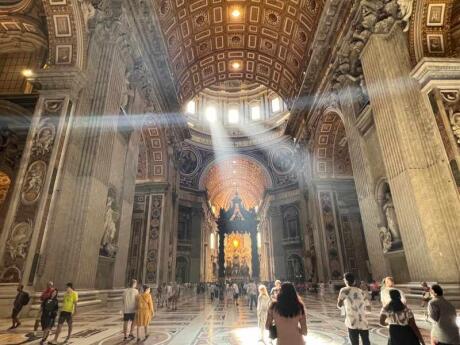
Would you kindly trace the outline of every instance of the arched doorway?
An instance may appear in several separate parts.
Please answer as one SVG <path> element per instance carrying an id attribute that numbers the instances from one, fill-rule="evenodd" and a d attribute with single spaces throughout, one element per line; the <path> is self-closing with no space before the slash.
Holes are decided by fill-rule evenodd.
<path id="1" fill-rule="evenodd" d="M 190 269 L 189 264 L 189 262 L 186 257 L 180 256 L 176 258 L 176 282 L 181 283 L 185 283 L 190 281 L 189 276 Z"/>
<path id="2" fill-rule="evenodd" d="M 287 264 L 287 279 L 292 282 L 304 282 L 305 280 L 305 273 L 304 266 L 302 260 L 298 255 L 294 254 L 293 254 L 288 257 Z"/>

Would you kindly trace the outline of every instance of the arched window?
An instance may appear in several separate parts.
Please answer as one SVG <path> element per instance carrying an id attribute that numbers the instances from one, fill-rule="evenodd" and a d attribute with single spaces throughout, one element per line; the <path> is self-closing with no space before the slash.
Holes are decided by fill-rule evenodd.
<path id="1" fill-rule="evenodd" d="M 186 108 L 186 113 L 191 114 L 195 114 L 196 112 L 196 102 L 195 100 L 191 100 L 187 103 Z"/>
<path id="2" fill-rule="evenodd" d="M 261 119 L 260 106 L 259 104 L 253 104 L 252 106 L 251 104 L 250 110 L 251 120 L 253 121 L 257 121 Z"/>
<path id="3" fill-rule="evenodd" d="M 273 113 L 277 113 L 277 112 L 281 111 L 281 105 L 280 98 L 278 97 L 271 99 L 271 109 Z"/>
<path id="4" fill-rule="evenodd" d="M 215 106 L 211 105 L 209 105 L 206 109 L 205 113 L 206 119 L 208 122 L 212 123 L 216 122 L 217 118 L 217 110 Z"/>
<path id="5" fill-rule="evenodd" d="M 230 108 L 228 112 L 228 120 L 229 124 L 237 124 L 239 121 L 239 112 L 237 108 Z"/>

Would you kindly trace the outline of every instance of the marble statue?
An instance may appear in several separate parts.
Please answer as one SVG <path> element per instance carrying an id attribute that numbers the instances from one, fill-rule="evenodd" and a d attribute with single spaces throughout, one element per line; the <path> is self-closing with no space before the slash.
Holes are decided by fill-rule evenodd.
<path id="1" fill-rule="evenodd" d="M 379 234 L 382 246 L 383 252 L 386 253 L 390 251 L 392 247 L 393 241 L 393 239 L 391 233 L 388 228 L 384 226 L 380 226 L 380 229 Z"/>
<path id="2" fill-rule="evenodd" d="M 81 11 L 83 15 L 83 21 L 85 25 L 86 29 L 88 29 L 88 24 L 90 20 L 91 19 L 95 16 L 96 12 L 96 10 L 91 1 L 92 0 L 79 0 Z"/>
<path id="3" fill-rule="evenodd" d="M 413 8 L 414 0 L 399 0 L 397 1 L 399 5 L 402 18 L 401 19 L 405 25 L 403 31 L 406 32 L 409 30 L 410 22 L 410 18 L 412 14 L 413 10 Z"/>
<path id="4" fill-rule="evenodd" d="M 106 207 L 105 221 L 104 224 L 104 234 L 101 243 L 101 254 L 104 256 L 114 257 L 116 254 L 117 248 L 114 242 L 117 228 L 116 223 L 118 219 L 118 213 L 114 208 L 114 199 L 110 196 L 108 196 Z"/>
<path id="5" fill-rule="evenodd" d="M 391 234 L 393 241 L 400 241 L 401 239 L 398 222 L 397 219 L 395 209 L 391 195 L 388 191 L 385 195 L 385 201 L 383 205 L 383 209 L 386 219 L 387 223 L 387 227 Z"/>
<path id="6" fill-rule="evenodd" d="M 31 222 L 29 221 L 27 222 L 22 222 L 15 225 L 12 231 L 9 239 L 7 242 L 7 250 L 11 259 L 14 260 L 19 257 L 24 259 L 26 256 L 29 239 L 32 229 Z"/>
<path id="7" fill-rule="evenodd" d="M 56 129 L 55 125 L 51 121 L 48 117 L 40 121 L 39 129 L 38 129 L 33 141 L 32 150 L 33 154 L 41 156 L 48 154 L 51 150 L 55 139 Z"/>

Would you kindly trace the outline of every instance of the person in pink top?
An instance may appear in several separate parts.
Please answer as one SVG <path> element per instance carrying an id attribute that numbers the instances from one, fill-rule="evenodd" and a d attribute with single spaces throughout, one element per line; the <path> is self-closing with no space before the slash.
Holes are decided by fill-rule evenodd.
<path id="1" fill-rule="evenodd" d="M 292 283 L 286 282 L 282 284 L 277 296 L 277 300 L 272 303 L 268 311 L 266 325 L 266 329 L 268 329 L 272 335 L 270 328 L 276 327 L 277 345 L 305 345 L 304 337 L 307 333 L 306 314 L 305 306 L 300 299 Z"/>

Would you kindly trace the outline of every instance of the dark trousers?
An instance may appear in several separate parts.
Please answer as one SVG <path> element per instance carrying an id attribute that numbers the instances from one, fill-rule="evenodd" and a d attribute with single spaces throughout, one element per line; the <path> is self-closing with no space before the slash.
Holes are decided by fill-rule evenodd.
<path id="1" fill-rule="evenodd" d="M 250 301 L 249 306 L 250 306 L 250 310 L 254 309 L 253 308 L 253 304 L 256 308 L 257 306 L 257 295 L 251 294 L 249 296 Z"/>
<path id="2" fill-rule="evenodd" d="M 359 345 L 359 338 L 361 337 L 362 344 L 365 345 L 370 345 L 369 336 L 369 331 L 367 330 L 352 329 L 348 329 L 349 337 L 350 341 L 352 345 Z"/>

